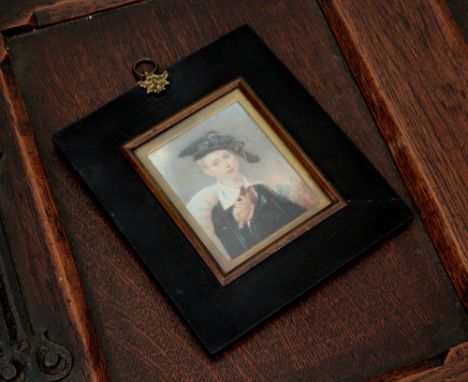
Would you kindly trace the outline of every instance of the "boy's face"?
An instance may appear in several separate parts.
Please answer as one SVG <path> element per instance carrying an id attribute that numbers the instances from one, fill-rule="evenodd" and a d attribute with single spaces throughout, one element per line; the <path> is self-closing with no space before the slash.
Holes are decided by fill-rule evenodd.
<path id="1" fill-rule="evenodd" d="M 211 152 L 197 161 L 199 165 L 207 175 L 215 177 L 219 179 L 228 178 L 232 178 L 236 177 L 239 173 L 239 163 L 237 159 L 233 153 L 227 150 L 222 149 Z"/>

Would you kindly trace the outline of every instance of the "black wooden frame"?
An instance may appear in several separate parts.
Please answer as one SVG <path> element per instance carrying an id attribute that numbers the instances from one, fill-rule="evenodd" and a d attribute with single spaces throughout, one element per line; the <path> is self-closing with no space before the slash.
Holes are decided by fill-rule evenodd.
<path id="1" fill-rule="evenodd" d="M 319 283 L 325 278 L 409 221 L 412 216 L 412 212 L 334 122 L 249 27 L 243 26 L 169 68 L 171 84 L 167 93 L 149 97 L 143 89 L 135 88 L 88 116 L 55 135 L 54 142 L 83 180 L 207 349 L 211 355 L 221 350 L 245 333 Z M 121 145 L 237 77 L 243 77 L 269 109 L 345 200 L 346 206 L 227 286 L 221 286 L 195 250 L 120 151 Z"/>

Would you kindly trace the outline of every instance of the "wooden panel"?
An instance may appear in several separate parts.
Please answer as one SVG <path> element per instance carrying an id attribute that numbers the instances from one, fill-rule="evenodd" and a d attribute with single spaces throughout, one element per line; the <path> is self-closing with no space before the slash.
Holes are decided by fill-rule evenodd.
<path id="1" fill-rule="evenodd" d="M 463 147 L 466 143 L 466 90 L 468 83 L 468 68 L 466 62 L 466 48 L 443 3 L 436 1 L 412 1 L 382 2 L 368 1 L 364 5 L 345 0 L 320 1 L 325 12 L 382 133 L 389 145 L 396 162 L 412 194 L 424 223 L 462 301 L 468 304 L 468 238 L 466 231 L 468 208 L 466 201 L 466 183 L 468 167 Z"/>
<path id="2" fill-rule="evenodd" d="M 19 0 L 2 0 L 0 19 L 0 31 L 13 28 L 26 27 L 40 27 L 84 16 L 95 12 L 107 10 L 127 4 L 139 1 L 139 0 L 63 0 L 35 0 L 31 1 Z"/>
<path id="3" fill-rule="evenodd" d="M 71 352 L 71 358 L 65 368 L 72 368 L 67 380 L 80 381 L 107 381 L 107 375 L 103 359 L 88 312 L 78 274 L 60 224 L 56 208 L 43 169 L 25 109 L 10 68 L 2 65 L 0 72 L 0 146 L 2 153 L 0 173 L 0 191 L 1 211 L 20 284 L 21 293 L 17 290 L 11 291 L 11 299 L 16 300 L 24 298 L 28 317 L 23 317 L 23 323 L 28 329 L 25 334 L 30 345 L 26 346 L 25 352 L 34 345 L 43 330 L 47 331 L 49 339 Z M 10 269 L 9 278 L 15 270 Z"/>
<path id="4" fill-rule="evenodd" d="M 192 3 L 181 1 L 154 1 L 106 14 L 9 39 L 12 62 L 32 120 L 42 158 L 58 204 L 103 345 L 112 380 L 201 380 L 358 380 L 429 358 L 464 340 L 466 336 L 466 319 L 437 256 L 418 219 L 406 231 L 382 244 L 369 255 L 333 277 L 316 290 L 216 358 L 209 358 L 126 245 L 97 207 L 87 192 L 55 150 L 50 137 L 57 131 L 100 106 L 134 85 L 130 66 L 141 56 L 153 56 L 167 66 L 243 23 L 249 23 L 349 135 L 407 201 L 409 197 L 352 79 L 317 4 L 313 2 L 242 1 L 214 0 Z"/>
<path id="5" fill-rule="evenodd" d="M 0 34 L 0 64 L 6 62 L 8 55 L 8 53 L 5 44 L 4 38 L 2 34 Z"/>
<path id="6" fill-rule="evenodd" d="M 468 40 L 468 8 L 466 0 L 445 0 L 445 2 L 448 7 L 449 8 L 453 18 L 461 32 L 465 40 Z"/>
<path id="7" fill-rule="evenodd" d="M 465 342 L 451 349 L 442 356 L 437 358 L 431 359 L 404 369 L 393 371 L 381 376 L 369 379 L 368 382 L 414 382 L 418 381 L 437 382 L 444 381 L 463 382 L 468 380 L 468 343 Z"/>

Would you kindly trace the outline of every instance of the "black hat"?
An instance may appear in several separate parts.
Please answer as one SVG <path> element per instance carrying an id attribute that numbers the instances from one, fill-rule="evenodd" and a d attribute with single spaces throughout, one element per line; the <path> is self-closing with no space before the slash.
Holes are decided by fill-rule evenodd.
<path id="1" fill-rule="evenodd" d="M 192 156 L 194 160 L 200 159 L 214 151 L 224 149 L 233 152 L 246 160 L 247 162 L 252 163 L 259 162 L 259 158 L 255 155 L 247 152 L 243 149 L 244 143 L 235 139 L 233 136 L 227 135 L 221 135 L 214 132 L 210 132 L 205 136 L 200 138 L 188 146 L 179 153 L 179 157 Z"/>

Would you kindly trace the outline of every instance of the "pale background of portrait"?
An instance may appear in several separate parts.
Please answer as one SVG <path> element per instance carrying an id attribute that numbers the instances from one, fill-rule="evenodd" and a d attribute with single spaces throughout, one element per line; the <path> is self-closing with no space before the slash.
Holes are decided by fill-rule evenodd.
<path id="1" fill-rule="evenodd" d="M 205 187 L 215 183 L 215 178 L 207 176 L 198 166 L 192 157 L 179 158 L 179 153 L 190 144 L 210 132 L 214 132 L 223 135 L 230 135 L 245 143 L 244 150 L 260 157 L 260 163 L 249 163 L 237 156 L 240 164 L 240 173 L 252 181 L 258 181 L 266 184 L 276 191 L 286 196 L 290 196 L 290 190 L 293 185 L 297 185 L 301 181 L 300 177 L 240 104 L 236 102 L 227 106 L 169 142 L 162 147 L 152 152 L 148 157 L 179 198 L 185 204 L 199 191 Z"/>

